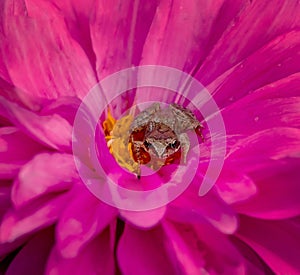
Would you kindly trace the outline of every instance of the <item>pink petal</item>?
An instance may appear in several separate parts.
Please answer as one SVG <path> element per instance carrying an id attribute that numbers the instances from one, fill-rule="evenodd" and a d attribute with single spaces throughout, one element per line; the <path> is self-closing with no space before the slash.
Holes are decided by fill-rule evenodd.
<path id="1" fill-rule="evenodd" d="M 11 201 L 10 197 L 11 191 L 11 186 L 10 182 L 8 182 L 0 181 L 0 222 L 1 222 L 3 215 L 4 215 L 11 205 Z"/>
<path id="2" fill-rule="evenodd" d="M 203 252 L 205 256 L 206 264 L 207 269 L 209 274 L 245 274 L 245 269 L 244 262 L 240 254 L 236 248 L 226 236 L 214 228 L 207 224 L 201 224 L 197 225 L 196 224 L 194 229 L 183 226 L 183 231 L 185 228 L 185 234 L 193 236 L 198 240 L 198 246 Z"/>
<path id="3" fill-rule="evenodd" d="M 172 3 L 169 1 L 162 1 L 158 7 L 146 40 L 143 52 L 142 64 L 154 64 L 165 65 L 181 69 L 184 68 L 186 62 L 189 72 L 196 64 L 192 63 L 195 59 L 199 62 L 203 57 L 205 49 L 205 44 L 214 20 L 222 4 L 221 0 L 213 4 L 203 1 L 198 2 L 184 1 L 176 1 Z M 174 58 L 174 53 L 180 53 L 180 57 Z M 172 45 L 172 49 L 170 51 L 170 45 Z M 181 36 L 177 36 L 179 32 Z"/>
<path id="4" fill-rule="evenodd" d="M 237 226 L 237 219 L 235 213 L 219 196 L 213 189 L 208 193 L 204 196 L 200 197 L 198 193 L 199 186 L 194 185 L 189 187 L 184 193 L 168 206 L 166 216 L 174 221 L 191 223 L 196 224 L 200 222 L 207 221 L 215 227 L 222 232 L 226 234 L 232 234 L 236 230 Z"/>
<path id="5" fill-rule="evenodd" d="M 211 83 L 207 88 L 214 93 L 214 98 L 220 108 L 226 106 L 248 94 L 252 91 L 295 73 L 299 72 L 300 68 L 300 55 L 298 55 L 300 47 L 300 31 L 292 31 L 288 33 L 278 37 L 254 53 L 230 70 L 226 72 L 218 79 Z"/>
<path id="6" fill-rule="evenodd" d="M 246 134 L 248 135 L 264 129 L 276 127 L 293 127 L 300 128 L 300 118 L 299 114 L 300 106 L 300 97 L 295 96 L 300 94 L 299 88 L 300 82 L 299 75 L 296 79 L 295 74 L 289 78 L 287 78 L 260 89 L 225 108 L 222 112 L 222 114 L 228 135 L 241 134 Z"/>
<path id="7" fill-rule="evenodd" d="M 64 150 L 70 151 L 71 146 L 71 142 L 72 128 L 68 121 L 64 119 L 59 115 L 54 113 L 54 114 L 42 116 L 30 111 L 23 108 L 14 103 L 8 101 L 0 97 L 0 105 L 3 109 L 0 111 L 0 115 L 2 115 L 7 118 L 30 136 L 39 141 L 55 149 Z"/>
<path id="8" fill-rule="evenodd" d="M 45 274 L 50 275 L 71 274 L 75 275 L 90 274 L 115 274 L 115 267 L 112 248 L 111 249 L 110 240 L 111 236 L 109 230 L 105 230 L 104 232 L 84 247 L 75 258 L 67 259 L 63 258 L 60 253 L 59 249 L 56 246 L 52 251 L 49 258 L 47 268 Z"/>
<path id="9" fill-rule="evenodd" d="M 15 15 L 13 16 L 26 15 L 27 13 L 27 11 L 25 6 L 24 1 L 21 1 L 9 0 L 7 1 L 3 1 L 3 3 L 1 3 L 1 15 Z"/>
<path id="10" fill-rule="evenodd" d="M 15 182 L 12 189 L 12 200 L 15 207 L 20 208 L 31 202 L 31 201 L 40 197 L 46 194 L 61 192 L 70 189 L 73 184 L 73 182 L 77 177 L 76 169 L 72 155 L 54 153 L 56 154 L 45 154 L 38 154 L 34 159 L 27 163 L 21 170 L 16 181 Z"/>
<path id="11" fill-rule="evenodd" d="M 0 178 L 14 178 L 21 167 L 37 153 L 41 151 L 43 148 L 42 146 L 32 140 L 27 136 L 14 127 L 4 127 L 0 129 Z M 26 144 L 26 146 L 23 145 Z"/>
<path id="12" fill-rule="evenodd" d="M 72 37 L 77 42 L 81 45 L 88 57 L 92 65 L 96 64 L 95 63 L 95 56 L 92 48 L 89 27 L 89 17 L 94 5 L 93 1 L 72 1 L 74 0 L 64 1 L 57 0 L 49 1 L 45 1 L 27 0 L 26 5 L 29 16 L 37 19 L 46 18 L 64 17 L 64 19 L 66 22 L 66 26 Z"/>
<path id="13" fill-rule="evenodd" d="M 217 191 L 220 196 L 226 203 L 230 204 L 238 202 L 243 201 L 253 196 L 257 192 L 255 183 L 248 176 L 237 171 L 235 171 L 231 168 L 227 167 L 223 167 L 223 169 L 221 173 L 215 186 Z"/>
<path id="14" fill-rule="evenodd" d="M 299 220 L 264 221 L 262 220 L 250 218 L 242 216 L 240 220 L 240 228 L 237 236 L 254 249 L 272 269 L 277 274 L 298 274 L 300 269 L 299 256 L 299 249 L 300 231 Z"/>
<path id="15" fill-rule="evenodd" d="M 184 270 L 184 274 L 198 274 L 202 272 L 204 274 L 243 274 L 244 269 L 245 269 L 243 260 L 240 254 L 227 238 L 226 236 L 207 224 L 195 225 L 195 226 L 183 224 L 172 224 L 168 222 L 163 223 L 168 240 L 173 248 L 176 256 L 181 265 Z"/>
<path id="16" fill-rule="evenodd" d="M 296 72 L 295 74 L 292 74 L 284 78 L 269 84 L 253 92 L 253 98 L 251 96 L 251 93 L 248 99 L 254 99 L 254 98 L 261 99 L 284 98 L 287 97 L 299 97 L 300 72 Z"/>
<path id="17" fill-rule="evenodd" d="M 245 243 L 239 239 L 235 237 L 231 237 L 230 239 L 232 243 L 233 243 L 244 258 L 245 265 L 247 272 L 246 274 L 253 274 L 260 275 L 273 274 L 272 270 L 270 268 L 259 256 L 252 248 Z"/>
<path id="18" fill-rule="evenodd" d="M 117 210 L 103 203 L 90 193 L 85 186 L 79 186 L 76 191 L 72 200 L 68 204 L 68 205 L 61 215 L 60 219 L 57 226 L 57 248 L 62 257 L 67 258 L 73 258 L 77 257 L 81 250 L 85 247 L 100 233 L 108 226 L 117 215 Z"/>
<path id="19" fill-rule="evenodd" d="M 269 99 L 252 101 L 247 103 L 247 105 L 241 102 L 229 110 L 224 112 L 223 120 L 225 120 L 225 124 L 228 130 L 228 134 L 233 134 L 237 133 L 242 134 L 251 134 L 257 131 L 263 130 L 267 128 L 280 127 L 295 127 L 300 128 L 300 118 L 299 114 L 300 104 L 300 97 L 290 97 L 292 98 L 278 99 Z M 239 107 L 239 110 L 243 110 L 243 112 L 237 111 L 236 107 Z"/>
<path id="20" fill-rule="evenodd" d="M 3 20 L 2 32 L 3 42 L 0 47 L 2 54 L 2 61 L 8 72 L 13 84 L 25 92 L 34 96 L 53 99 L 63 95 L 83 97 L 97 82 L 88 59 L 80 46 L 73 40 L 68 32 L 66 25 L 62 17 L 36 19 L 20 16 L 16 17 L 10 16 L 5 16 Z"/>
<path id="21" fill-rule="evenodd" d="M 200 249 L 198 243 L 200 241 L 187 231 L 181 230 L 180 226 L 173 225 L 173 224 L 166 221 L 163 222 L 163 227 L 168 240 L 173 248 L 175 254 L 178 261 L 182 267 L 186 274 L 196 274 L 200 272 L 200 270 L 204 270 L 205 266 L 204 251 Z"/>
<path id="22" fill-rule="evenodd" d="M 120 210 L 120 212 L 121 216 L 134 225 L 139 226 L 137 227 L 147 228 L 155 226 L 164 217 L 166 209 L 166 207 L 161 207 L 156 209 L 145 211 L 135 211 L 137 212 L 132 211 Z"/>
<path id="23" fill-rule="evenodd" d="M 0 78 L 0 85 L 1 89 L 0 92 L 0 96 L 5 98 L 8 100 L 16 103 L 23 107 L 25 107 L 31 110 L 36 111 L 40 109 L 40 105 L 42 105 L 43 101 L 41 98 L 38 98 L 31 95 L 25 93 L 19 89 L 17 88 L 12 84 L 9 76 L 5 77 L 9 80 L 6 81 Z M 1 69 L 5 71 L 6 71 L 6 68 Z M 0 65 L 1 67 L 1 63 L 0 61 Z M 4 77 L 6 76 L 1 76 Z"/>
<path id="24" fill-rule="evenodd" d="M 199 1 L 170 1 L 166 0 L 159 3 L 153 21 L 146 39 L 142 54 L 141 65 L 162 65 L 179 69 L 191 74 L 197 70 L 209 52 L 221 35 L 227 26 L 244 5 L 244 1 L 226 1 L 220 0 L 212 2 L 203 0 Z M 141 96 L 140 89 L 137 95 L 145 100 L 168 102 L 174 102 L 175 96 L 163 90 L 149 88 Z M 156 71 L 153 77 L 160 76 L 162 71 Z"/>
<path id="25" fill-rule="evenodd" d="M 23 274 L 44 274 L 45 267 L 48 257 L 51 248 L 54 242 L 53 229 L 54 228 L 50 228 L 38 233 L 31 239 L 25 245 L 12 261 L 6 273 L 4 273 L 8 275 Z"/>
<path id="26" fill-rule="evenodd" d="M 230 68 L 256 51 L 261 47 L 266 44 L 277 36 L 283 34 L 300 25 L 299 14 L 300 8 L 296 0 L 287 2 L 283 0 L 275 0 L 271 7 L 267 1 L 254 1 L 242 11 L 232 24 L 228 25 L 228 28 L 224 34 L 219 40 L 215 47 L 197 74 L 202 83 L 207 84 Z M 256 59 L 261 70 L 263 70 L 264 65 L 271 65 L 269 61 L 273 59 L 276 63 L 276 52 L 272 56 L 266 53 L 263 58 Z M 247 71 L 256 68 L 250 66 L 245 68 Z M 268 77 L 272 75 L 272 70 L 269 70 Z M 251 77 L 251 74 L 242 75 Z M 288 43 L 292 46 L 292 40 Z M 288 61 L 293 63 L 293 59 Z M 300 62 L 295 60 L 295 64 Z M 235 79 L 239 79 L 236 74 Z M 279 48 L 282 45 L 278 44 Z M 259 14 L 262 16 L 257 16 Z"/>
<path id="27" fill-rule="evenodd" d="M 42 228 L 44 228 L 52 224 L 56 221 L 62 210 L 67 205 L 69 197 L 67 193 L 62 195 L 54 195 L 56 196 L 42 199 L 44 200 L 36 201 L 22 208 L 17 210 L 11 209 L 4 217 L 2 222 L 0 226 L 0 242 L 4 243 L 7 242 L 11 242 L 25 235 L 29 234 Z"/>
<path id="28" fill-rule="evenodd" d="M 289 157 L 295 157 L 299 156 L 300 150 L 300 129 L 291 128 L 283 127 L 278 128 L 268 129 L 267 130 L 261 131 L 243 139 L 238 140 L 232 147 L 226 159 L 232 163 L 229 165 L 238 165 L 238 167 L 248 171 L 254 170 L 271 161 L 278 160 L 282 158 Z"/>
<path id="29" fill-rule="evenodd" d="M 144 44 L 144 40 L 150 26 L 156 6 L 156 1 L 153 1 L 146 4 L 141 2 L 142 3 L 127 1 L 119 2 L 118 4 L 102 1 L 98 1 L 95 5 L 93 12 L 91 16 L 90 24 L 92 43 L 97 60 L 96 66 L 99 78 L 103 78 L 112 73 L 131 66 L 134 64 L 137 65 L 140 59 L 141 52 Z"/>
<path id="30" fill-rule="evenodd" d="M 121 271 L 124 275 L 128 274 L 132 275 L 139 274 L 139 275 L 146 274 L 181 274 L 178 264 L 173 257 L 173 251 L 169 251 L 170 249 L 169 245 L 165 238 L 166 237 L 161 227 L 157 227 L 148 231 L 136 229 L 127 224 L 126 225 L 123 234 L 120 240 L 117 252 L 118 260 Z"/>
<path id="31" fill-rule="evenodd" d="M 280 219 L 292 217 L 300 214 L 300 203 L 299 199 L 300 195 L 300 188 L 299 184 L 300 180 L 300 170 L 299 172 L 300 163 L 300 159 L 285 159 L 287 160 L 277 162 L 264 169 L 252 172 L 251 176 L 255 182 L 257 187 L 257 194 L 247 201 L 242 202 L 235 205 L 235 208 L 237 212 L 260 218 L 269 219 Z"/>
<path id="32" fill-rule="evenodd" d="M 69 122 L 70 125 L 73 125 L 76 113 L 81 103 L 80 99 L 76 97 L 61 97 L 51 102 L 51 101 L 46 104 L 44 104 L 42 109 L 40 110 L 39 114 L 43 116 L 46 116 L 56 114 L 60 116 Z"/>

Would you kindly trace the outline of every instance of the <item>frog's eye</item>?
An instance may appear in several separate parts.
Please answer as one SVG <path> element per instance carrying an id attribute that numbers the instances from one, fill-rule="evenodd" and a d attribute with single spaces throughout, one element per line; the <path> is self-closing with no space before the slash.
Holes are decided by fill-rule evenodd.
<path id="1" fill-rule="evenodd" d="M 176 140 L 173 140 L 170 144 L 169 142 L 169 147 L 173 149 L 175 149 L 179 147 L 180 143 L 179 141 L 175 139 Z"/>
<path id="2" fill-rule="evenodd" d="M 146 140 L 145 139 L 144 144 L 145 148 L 148 149 L 153 145 L 150 143 Z"/>

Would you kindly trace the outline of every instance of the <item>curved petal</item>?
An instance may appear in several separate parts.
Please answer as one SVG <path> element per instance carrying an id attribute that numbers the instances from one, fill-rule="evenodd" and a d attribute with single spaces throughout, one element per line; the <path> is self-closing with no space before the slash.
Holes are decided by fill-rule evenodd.
<path id="1" fill-rule="evenodd" d="M 180 225 L 175 225 L 171 223 L 166 220 L 162 224 L 167 238 L 174 250 L 174 253 L 178 261 L 181 265 L 186 274 L 197 274 L 201 270 L 205 271 L 205 266 L 206 262 L 205 261 L 204 252 L 199 246 L 199 239 L 195 238 L 195 235 L 189 233 L 193 230 L 188 231 L 187 228 L 184 231 L 184 226 Z"/>
<path id="2" fill-rule="evenodd" d="M 208 193 L 204 196 L 200 197 L 198 194 L 198 188 L 195 184 L 192 189 L 190 186 L 184 193 L 170 204 L 167 209 L 166 217 L 179 222 L 186 222 L 196 224 L 200 222 L 207 221 L 215 227 L 222 232 L 226 234 L 232 234 L 237 228 L 238 222 L 235 213 L 228 204 L 225 203 L 213 189 Z"/>
<path id="3" fill-rule="evenodd" d="M 161 207 L 156 209 L 145 211 L 132 211 L 120 210 L 120 213 L 122 217 L 126 219 L 126 221 L 131 222 L 132 224 L 142 228 L 149 228 L 154 226 L 159 223 L 162 218 L 164 217 L 166 209 L 166 207 Z"/>
<path id="4" fill-rule="evenodd" d="M 72 128 L 68 121 L 57 114 L 45 115 L 40 115 L 36 113 L 23 108 L 16 104 L 6 100 L 2 97 L 0 97 L 0 106 L 2 107 L 0 110 L 0 114 L 7 118 L 19 128 L 35 139 L 55 149 L 65 151 L 71 151 L 71 146 Z"/>
<path id="5" fill-rule="evenodd" d="M 251 178 L 245 174 L 234 170 L 230 167 L 223 167 L 222 171 L 217 181 L 215 186 L 217 191 L 220 196 L 226 203 L 230 204 L 235 203 L 246 200 L 253 196 L 257 192 L 257 188 L 255 184 Z"/>
<path id="6" fill-rule="evenodd" d="M 137 65 L 140 59 L 141 52 L 144 42 L 145 36 L 148 31 L 153 18 L 153 14 L 156 8 L 156 1 L 152 1 L 146 4 L 144 2 L 136 1 L 116 1 L 112 2 L 108 1 L 97 1 L 91 16 L 90 24 L 92 44 L 97 59 L 96 68 L 99 78 L 101 79 L 110 74 L 133 65 Z"/>
<path id="7" fill-rule="evenodd" d="M 35 142 L 27 136 L 14 127 L 2 127 L 0 130 L 0 178 L 8 178 L 12 179 L 16 176 L 20 168 L 36 154 L 44 149 L 41 145 Z"/>
<path id="8" fill-rule="evenodd" d="M 245 96 L 255 90 L 278 80 L 299 72 L 300 68 L 300 57 L 299 53 L 300 47 L 300 31 L 294 30 L 276 38 L 255 52 L 246 59 L 227 71 L 222 75 L 207 86 L 207 89 L 213 93 L 214 99 L 218 104 L 219 107 L 222 108 Z"/>
<path id="9" fill-rule="evenodd" d="M 245 267 L 243 259 L 235 247 L 225 235 L 206 223 L 194 225 L 188 225 L 179 223 L 174 224 L 164 221 L 163 224 L 167 239 L 170 243 L 173 249 L 176 257 L 182 266 L 185 274 L 244 274 Z"/>
<path id="10" fill-rule="evenodd" d="M 61 215 L 57 227 L 57 249 L 62 257 L 67 258 L 75 258 L 79 255 L 81 250 L 88 246 L 89 243 L 108 226 L 117 215 L 117 210 L 103 203 L 90 193 L 85 186 L 79 186 L 76 189 L 73 197 Z"/>
<path id="11" fill-rule="evenodd" d="M 241 216 L 240 223 L 240 227 L 237 236 L 255 250 L 272 269 L 277 274 L 298 274 L 300 269 L 299 254 L 300 229 L 299 220 L 266 221 L 247 217 L 245 216 Z"/>
<path id="12" fill-rule="evenodd" d="M 60 96 L 78 96 L 82 98 L 97 82 L 88 59 L 82 49 L 70 36 L 62 17 L 56 16 L 55 19 L 51 18 L 44 18 L 39 20 L 23 16 L 11 16 L 7 15 L 3 19 L 0 37 L 1 43 L 0 49 L 1 61 L 8 72 L 12 83 L 29 95 L 44 98 L 54 99 Z"/>
<path id="13" fill-rule="evenodd" d="M 22 274 L 44 274 L 45 267 L 51 247 L 54 243 L 53 228 L 49 228 L 36 234 L 33 238 L 29 240 L 12 261 L 9 266 L 5 274 L 9 275 Z"/>
<path id="14" fill-rule="evenodd" d="M 95 1 L 91 0 L 78 1 L 70 0 L 65 1 L 55 0 L 48 1 L 40 0 L 26 0 L 26 6 L 28 15 L 32 18 L 40 19 L 45 17 L 47 18 L 64 17 L 66 22 L 66 26 L 72 38 L 78 42 L 84 50 L 88 57 L 94 69 L 95 61 L 95 55 L 92 48 L 89 26 L 89 18 L 94 6 Z"/>
<path id="15" fill-rule="evenodd" d="M 1 222 L 3 217 L 6 212 L 11 206 L 11 201 L 10 197 L 11 191 L 11 186 L 10 182 L 2 181 L 0 181 L 0 222 Z"/>
<path id="16" fill-rule="evenodd" d="M 117 254 L 118 260 L 122 274 L 126 275 L 127 274 L 133 275 L 138 274 L 140 275 L 145 274 L 182 274 L 177 262 L 173 257 L 173 253 L 165 239 L 165 235 L 161 227 L 156 227 L 150 230 L 140 230 L 130 226 L 131 225 L 126 224 L 123 234 L 120 239 Z"/>
<path id="17" fill-rule="evenodd" d="M 9 210 L 4 217 L 0 226 L 0 243 L 12 242 L 21 237 L 22 237 L 53 224 L 56 221 L 60 214 L 67 204 L 69 199 L 69 194 L 63 194 L 61 195 L 57 195 L 40 200 L 32 203 L 23 208 L 17 209 L 19 210 L 11 209 Z"/>
<path id="18" fill-rule="evenodd" d="M 254 96 L 248 96 L 225 109 L 222 114 L 226 128 L 227 134 L 232 135 L 238 134 L 241 135 L 249 135 L 269 128 L 282 127 L 291 127 L 300 128 L 300 97 L 276 98 L 260 99 Z"/>
<path id="19" fill-rule="evenodd" d="M 159 3 L 150 29 L 146 39 L 142 54 L 141 65 L 161 65 L 176 68 L 191 74 L 197 71 L 206 56 L 227 26 L 241 9 L 245 5 L 246 1 L 225 1 L 221 0 L 215 1 L 207 1 L 203 0 L 191 1 L 186 0 L 182 1 L 174 1 L 164 0 Z M 174 102 L 174 95 L 168 93 L 164 90 L 153 89 L 149 88 L 143 96 L 144 100 L 151 100 L 167 102 L 168 101 Z M 160 76 L 160 70 L 153 77 Z"/>
<path id="20" fill-rule="evenodd" d="M 77 178 L 76 169 L 74 163 L 73 156 L 66 154 L 48 154 L 40 154 L 36 156 L 22 168 L 18 176 L 18 178 L 15 182 L 12 189 L 12 201 L 16 208 L 21 208 L 32 201 L 50 193 L 55 193 L 64 191 L 69 189 L 73 186 L 73 181 Z"/>
<path id="21" fill-rule="evenodd" d="M 277 128 L 269 129 L 258 132 L 252 135 L 239 140 L 231 146 L 231 150 L 227 157 L 227 161 L 232 165 L 238 165 L 239 168 L 248 171 L 255 170 L 260 167 L 269 162 L 287 157 L 298 157 L 300 153 L 300 129 L 283 127 L 279 127 Z"/>
<path id="22" fill-rule="evenodd" d="M 277 162 L 267 168 L 251 172 L 251 177 L 254 181 L 257 187 L 257 193 L 249 200 L 233 205 L 237 212 L 258 218 L 269 219 L 280 219 L 292 217 L 300 214 L 300 203 L 299 199 L 300 195 L 300 188 L 299 184 L 300 180 L 300 173 L 299 169 L 300 165 L 300 159 L 286 159 L 283 161 Z"/>
<path id="23" fill-rule="evenodd" d="M 88 244 L 84 249 L 80 251 L 76 258 L 66 259 L 62 257 L 58 248 L 54 247 L 52 251 L 48 260 L 47 268 L 45 274 L 49 275 L 70 274 L 78 275 L 87 274 L 115 274 L 115 267 L 112 248 L 111 249 L 110 240 L 111 236 L 109 231 L 105 230 L 104 232 Z"/>
<path id="24" fill-rule="evenodd" d="M 264 275 L 269 274 L 273 274 L 273 272 L 270 268 L 254 250 L 244 242 L 236 237 L 231 235 L 230 239 L 231 241 L 235 246 L 243 257 L 244 259 L 246 270 L 246 274 Z"/>
<path id="25" fill-rule="evenodd" d="M 270 6 L 268 1 L 251 1 L 252 3 L 243 10 L 231 25 L 228 25 L 228 29 L 224 33 L 207 59 L 198 72 L 197 77 L 205 86 L 230 68 L 253 53 L 276 37 L 300 26 L 300 22 L 299 18 L 300 12 L 300 8 L 297 0 L 292 0 L 288 2 L 284 0 L 274 0 Z M 264 62 L 265 58 L 277 58 L 275 53 L 272 57 L 266 53 L 265 57 L 256 60 L 259 68 Z M 245 70 L 251 69 L 251 67 L 246 67 Z M 234 79 L 238 79 L 237 74 Z"/>

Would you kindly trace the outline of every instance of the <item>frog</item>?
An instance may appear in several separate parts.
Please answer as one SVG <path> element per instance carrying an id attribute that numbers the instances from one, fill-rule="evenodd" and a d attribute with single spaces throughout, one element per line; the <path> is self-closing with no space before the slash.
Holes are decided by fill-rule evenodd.
<path id="1" fill-rule="evenodd" d="M 137 115 L 132 122 L 129 128 L 129 141 L 131 154 L 135 162 L 140 166 L 148 163 L 152 160 L 165 161 L 165 162 L 180 152 L 182 156 L 183 163 L 185 164 L 187 160 L 187 156 L 190 146 L 190 141 L 187 133 L 191 130 L 196 130 L 197 134 L 204 140 L 202 131 L 204 127 L 192 112 L 188 109 L 176 103 L 169 104 L 166 108 L 162 108 L 158 102 L 157 101 Z M 140 178 L 140 174 L 138 172 L 138 178 Z"/>

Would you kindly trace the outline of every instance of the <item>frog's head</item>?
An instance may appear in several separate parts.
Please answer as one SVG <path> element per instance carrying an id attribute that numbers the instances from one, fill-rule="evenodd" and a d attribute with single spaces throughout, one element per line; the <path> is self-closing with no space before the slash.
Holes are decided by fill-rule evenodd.
<path id="1" fill-rule="evenodd" d="M 180 149 L 180 142 L 176 139 L 178 138 L 162 140 L 158 140 L 151 138 L 147 138 L 144 142 L 144 147 L 149 154 L 153 157 L 161 159 L 166 159 L 171 156 Z"/>
<path id="2" fill-rule="evenodd" d="M 144 142 L 143 144 L 145 149 L 149 154 L 150 156 L 161 159 L 166 159 L 171 156 L 180 149 L 180 143 L 174 131 L 169 127 L 162 123 L 151 123 L 148 128 L 146 132 Z"/>

